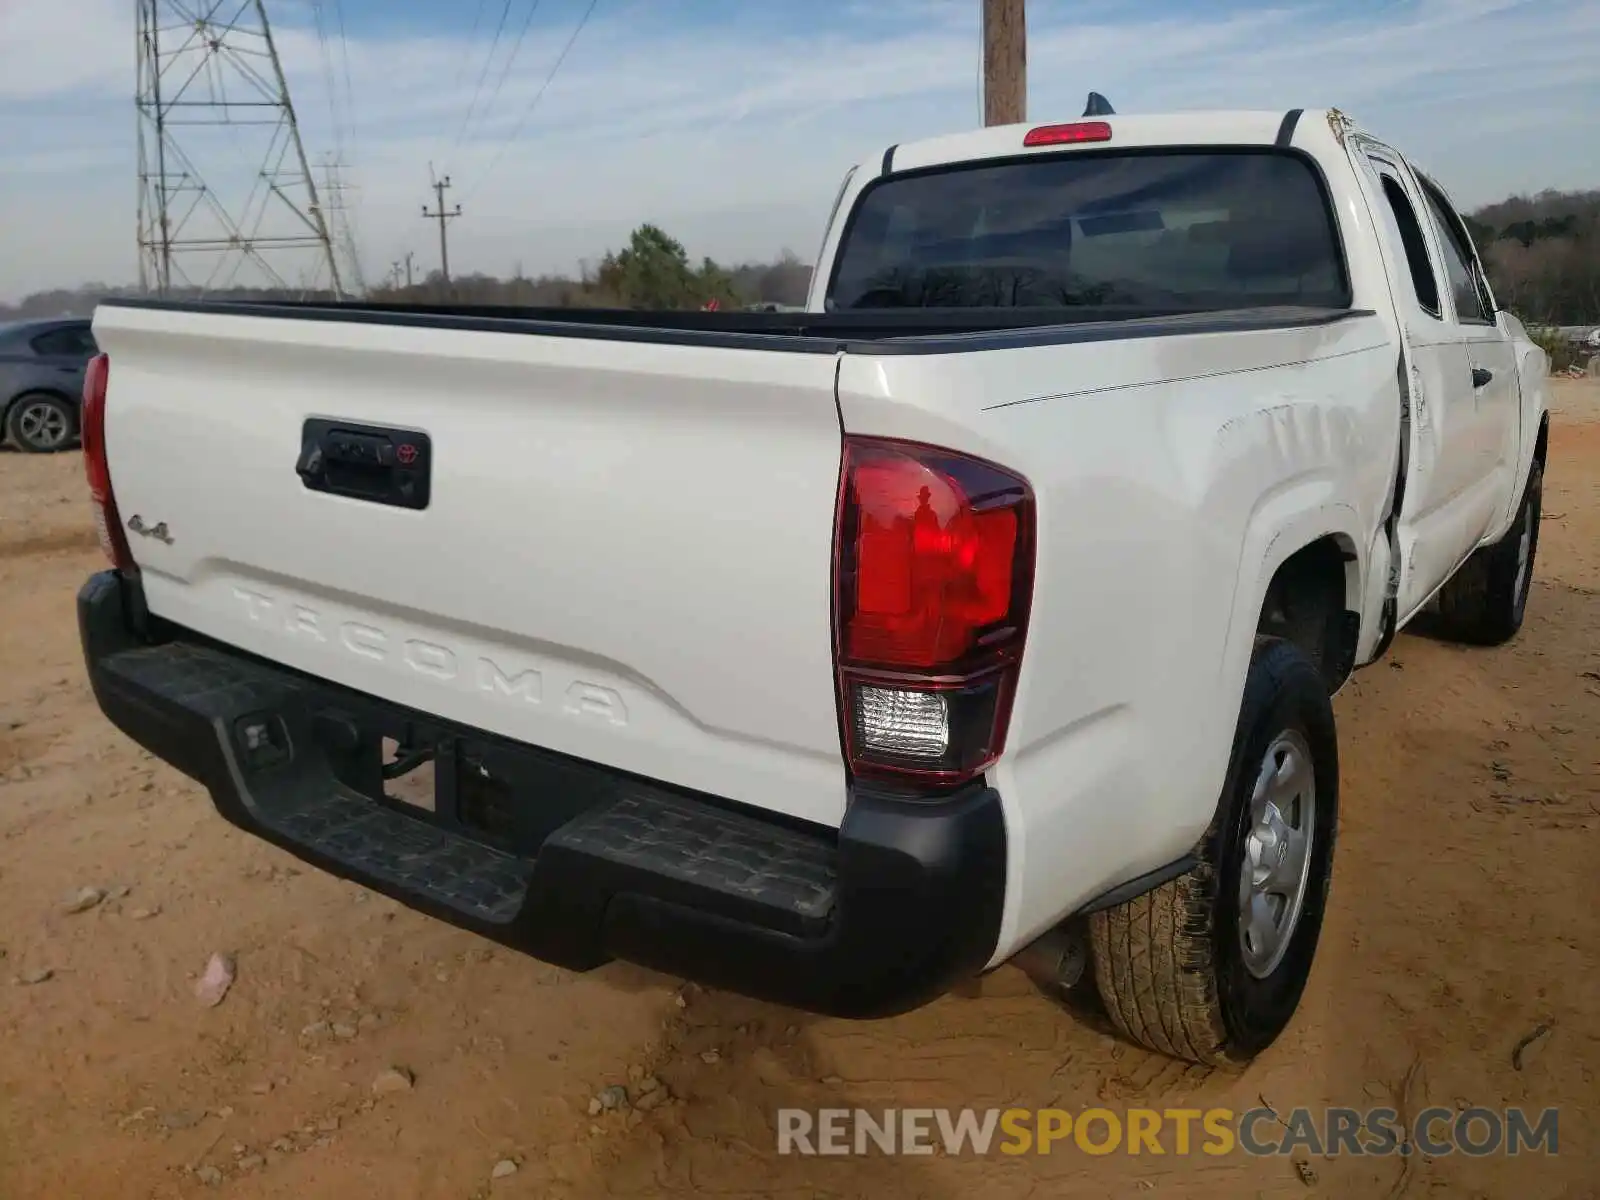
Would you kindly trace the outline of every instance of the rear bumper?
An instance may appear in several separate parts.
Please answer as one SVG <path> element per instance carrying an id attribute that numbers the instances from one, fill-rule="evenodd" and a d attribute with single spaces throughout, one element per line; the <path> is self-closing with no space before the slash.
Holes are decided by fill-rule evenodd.
<path id="1" fill-rule="evenodd" d="M 179 635 L 153 643 L 133 633 L 145 624 L 138 583 L 108 571 L 91 577 L 78 597 L 80 629 L 91 685 L 103 712 L 128 736 L 206 787 L 228 821 L 335 875 L 361 883 L 419 910 L 554 964 L 585 971 L 616 957 L 734 991 L 831 1015 L 872 1018 L 914 1008 L 982 969 L 996 948 L 1005 891 L 1005 831 L 999 795 L 981 785 L 936 802 L 911 801 L 856 788 L 840 830 L 818 830 L 468 729 Z M 383 735 L 438 747 L 438 814 L 383 800 L 379 747 Z"/>

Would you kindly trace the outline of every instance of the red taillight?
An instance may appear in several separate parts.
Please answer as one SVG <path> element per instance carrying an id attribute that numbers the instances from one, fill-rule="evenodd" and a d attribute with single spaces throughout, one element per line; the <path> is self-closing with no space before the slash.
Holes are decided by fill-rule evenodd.
<path id="1" fill-rule="evenodd" d="M 88 485 L 101 547 L 113 566 L 120 570 L 131 570 L 135 566 L 116 506 L 111 480 L 105 444 L 105 408 L 109 375 L 109 357 L 103 352 L 92 359 L 86 369 L 81 411 L 81 441 Z"/>
<path id="2" fill-rule="evenodd" d="M 1035 516 L 1030 488 L 1023 479 L 990 463 L 925 445 L 847 436 L 844 449 L 835 555 L 836 652 L 845 754 L 854 773 L 906 777 L 949 786 L 974 777 L 994 761 L 1004 745 L 1031 597 Z"/>
<path id="3" fill-rule="evenodd" d="M 1112 129 L 1109 123 L 1102 121 L 1085 121 L 1064 124 L 1041 126 L 1030 130 L 1024 137 L 1024 147 L 1032 147 L 1099 142 L 1109 141 L 1112 137 Z"/>

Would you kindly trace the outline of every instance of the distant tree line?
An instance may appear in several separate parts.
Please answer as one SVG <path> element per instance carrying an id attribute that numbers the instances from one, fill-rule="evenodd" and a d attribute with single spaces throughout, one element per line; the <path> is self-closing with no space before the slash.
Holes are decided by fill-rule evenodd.
<path id="1" fill-rule="evenodd" d="M 1600 190 L 1569 192 L 1546 190 L 1533 197 L 1517 196 L 1480 209 L 1465 218 L 1485 260 L 1497 300 L 1530 323 L 1544 326 L 1600 324 Z"/>
<path id="2" fill-rule="evenodd" d="M 382 302 L 451 302 L 460 304 L 517 307 L 573 307 L 666 310 L 700 309 L 712 304 L 723 309 L 762 304 L 804 305 L 812 269 L 787 250 L 773 262 L 724 266 L 707 257 L 693 265 L 683 245 L 656 225 L 646 224 L 633 231 L 625 247 L 608 253 L 595 265 L 585 265 L 577 278 L 559 275 L 527 276 L 518 268 L 509 279 L 483 274 L 454 277 L 447 289 L 437 271 L 412 286 L 381 285 L 369 289 L 369 299 Z"/>
<path id="3" fill-rule="evenodd" d="M 698 265 L 691 263 L 684 246 L 655 225 L 645 224 L 634 231 L 623 249 L 608 252 L 594 267 L 585 266 L 577 278 L 552 274 L 530 277 L 517 268 L 508 279 L 480 273 L 454 277 L 448 286 L 436 270 L 411 286 L 384 284 L 368 289 L 367 298 L 380 303 L 450 303 L 481 306 L 696 309 L 715 303 L 721 309 L 770 304 L 801 307 L 805 302 L 812 269 L 787 250 L 774 261 L 726 266 L 704 257 Z M 99 300 L 139 294 L 138 288 L 90 284 L 74 289 L 57 289 L 31 294 L 15 306 L 0 305 L 0 320 L 88 314 Z M 266 288 L 231 288 L 205 291 L 205 299 L 220 300 L 331 299 L 330 292 L 285 291 Z M 172 294 L 184 299 L 200 293 L 175 289 Z"/>

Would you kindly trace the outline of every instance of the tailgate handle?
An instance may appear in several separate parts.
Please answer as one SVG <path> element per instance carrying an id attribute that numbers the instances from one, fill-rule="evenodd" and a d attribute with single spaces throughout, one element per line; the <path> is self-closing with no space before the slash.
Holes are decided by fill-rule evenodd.
<path id="1" fill-rule="evenodd" d="M 414 509 L 427 508 L 430 496 L 431 468 L 431 442 L 427 435 L 418 431 L 315 418 L 306 420 L 302 433 L 302 448 L 294 468 L 307 489 L 371 503 Z"/>

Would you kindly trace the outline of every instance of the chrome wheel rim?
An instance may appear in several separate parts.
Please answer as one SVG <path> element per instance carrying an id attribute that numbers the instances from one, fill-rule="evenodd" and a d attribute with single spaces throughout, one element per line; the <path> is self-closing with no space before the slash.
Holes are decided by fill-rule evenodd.
<path id="1" fill-rule="evenodd" d="M 1275 738 L 1261 759 L 1251 797 L 1243 858 L 1238 885 L 1238 935 L 1244 966 L 1257 979 L 1269 977 L 1284 960 L 1302 913 L 1309 879 L 1316 804 L 1315 778 L 1310 747 L 1301 733 L 1287 729 Z"/>
<path id="2" fill-rule="evenodd" d="M 56 405 L 47 401 L 32 401 L 26 403 L 18 415 L 17 427 L 22 437 L 32 445 L 53 450 L 66 442 L 70 432 L 70 425 L 66 414 Z"/>

